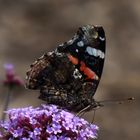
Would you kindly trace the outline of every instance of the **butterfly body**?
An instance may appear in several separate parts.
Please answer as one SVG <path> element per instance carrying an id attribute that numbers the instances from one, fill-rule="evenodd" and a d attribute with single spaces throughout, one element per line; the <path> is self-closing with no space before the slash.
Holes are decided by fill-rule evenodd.
<path id="1" fill-rule="evenodd" d="M 34 63 L 32 64 L 30 69 L 27 73 L 27 82 L 26 86 L 30 89 L 39 89 L 41 94 L 39 97 L 41 99 L 47 101 L 48 104 L 55 104 L 65 108 L 72 111 L 77 112 L 83 109 L 88 106 L 90 106 L 93 108 L 97 105 L 93 97 L 95 93 L 101 77 L 104 62 L 105 50 L 105 36 L 103 28 L 97 26 L 87 25 L 80 28 L 72 39 L 58 46 L 54 51 L 47 53 L 40 58 Z"/>

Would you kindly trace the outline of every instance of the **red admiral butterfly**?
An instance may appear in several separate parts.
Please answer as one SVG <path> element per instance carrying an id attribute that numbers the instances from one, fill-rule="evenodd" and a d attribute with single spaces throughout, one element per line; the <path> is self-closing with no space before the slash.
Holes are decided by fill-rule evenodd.
<path id="1" fill-rule="evenodd" d="M 93 96 L 94 96 L 100 80 L 103 68 L 105 55 L 105 35 L 104 30 L 101 26 L 85 25 L 87 26 L 80 27 L 77 32 L 72 39 L 58 46 L 54 51 L 46 53 L 31 65 L 30 69 L 27 73 L 27 80 L 26 87 L 30 89 L 39 89 L 41 94 L 39 97 L 41 99 L 47 101 L 48 104 L 55 104 L 75 112 L 80 111 L 84 109 L 89 110 L 98 106 L 100 106 L 100 103 L 94 100 Z"/>

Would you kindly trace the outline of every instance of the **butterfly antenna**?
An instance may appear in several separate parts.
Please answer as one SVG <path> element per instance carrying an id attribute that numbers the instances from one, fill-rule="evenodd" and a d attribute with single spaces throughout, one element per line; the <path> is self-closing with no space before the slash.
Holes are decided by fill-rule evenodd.
<path id="1" fill-rule="evenodd" d="M 102 105 L 103 107 L 105 103 L 106 104 L 111 104 L 109 103 L 113 104 L 111 103 L 119 104 L 123 104 L 125 102 L 130 102 L 134 100 L 136 98 L 132 97 L 129 97 L 131 98 L 119 99 L 111 100 L 107 100 L 99 101 L 98 103 Z"/>

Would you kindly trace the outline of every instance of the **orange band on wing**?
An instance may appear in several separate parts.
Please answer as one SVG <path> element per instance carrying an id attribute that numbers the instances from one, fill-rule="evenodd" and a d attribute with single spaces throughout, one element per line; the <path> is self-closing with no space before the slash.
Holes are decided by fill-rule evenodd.
<path id="1" fill-rule="evenodd" d="M 70 61 L 75 65 L 79 64 L 78 63 L 78 59 L 69 54 L 67 55 Z"/>
<path id="2" fill-rule="evenodd" d="M 85 63 L 81 61 L 80 65 L 81 63 L 80 70 L 81 71 L 86 75 L 88 79 L 94 79 L 98 80 L 98 76 L 94 73 L 96 72 L 94 72 L 89 68 L 85 65 Z"/>

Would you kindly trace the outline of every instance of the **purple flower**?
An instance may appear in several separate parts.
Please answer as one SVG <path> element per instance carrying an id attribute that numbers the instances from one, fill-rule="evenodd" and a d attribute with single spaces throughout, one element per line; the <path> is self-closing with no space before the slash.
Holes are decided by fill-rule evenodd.
<path id="1" fill-rule="evenodd" d="M 24 85 L 24 83 L 22 79 L 18 76 L 16 75 L 14 67 L 12 64 L 4 64 L 5 74 L 6 72 L 6 79 L 2 82 L 6 85 L 11 86 L 20 86 Z"/>
<path id="2" fill-rule="evenodd" d="M 15 139 L 26 140 L 30 139 L 37 140 L 45 139 L 50 140 L 82 140 L 95 139 L 97 136 L 97 132 L 98 128 L 96 125 L 88 123 L 87 121 L 76 116 L 75 115 L 61 109 L 54 105 L 46 106 L 48 105 L 42 105 L 41 107 L 35 108 L 31 107 L 14 109 L 7 111 L 8 117 L 9 115 L 9 120 L 4 122 L 0 122 L 0 131 L 1 129 L 0 138 L 11 140 L 9 139 Z"/>

